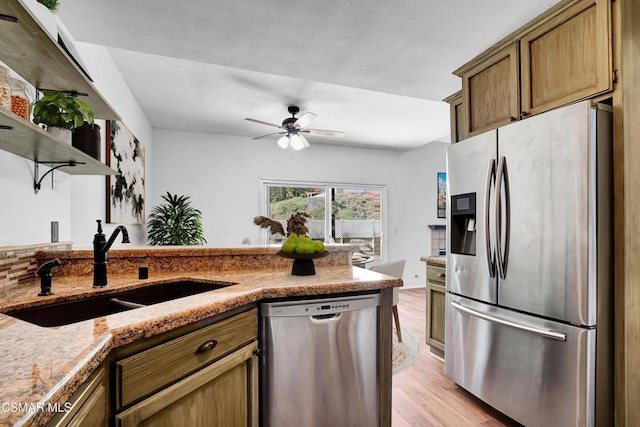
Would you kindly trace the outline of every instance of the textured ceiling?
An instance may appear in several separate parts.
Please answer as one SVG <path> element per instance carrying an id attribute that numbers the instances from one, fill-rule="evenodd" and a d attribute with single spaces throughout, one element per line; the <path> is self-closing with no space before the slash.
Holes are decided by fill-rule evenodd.
<path id="1" fill-rule="evenodd" d="M 445 1 L 423 0 L 282 1 L 174 0 L 63 0 L 58 15 L 77 41 L 107 46 L 123 76 L 154 127 L 238 135 L 250 137 L 270 133 L 274 129 L 242 120 L 248 117 L 279 124 L 287 116 L 286 105 L 299 105 L 302 112 L 311 111 L 319 115 L 310 127 L 345 131 L 344 139 L 309 137 L 311 144 L 322 143 L 408 149 L 436 140 L 449 141 L 448 105 L 440 100 L 461 88 L 460 80 L 450 72 L 553 5 L 558 0 L 451 0 Z"/>

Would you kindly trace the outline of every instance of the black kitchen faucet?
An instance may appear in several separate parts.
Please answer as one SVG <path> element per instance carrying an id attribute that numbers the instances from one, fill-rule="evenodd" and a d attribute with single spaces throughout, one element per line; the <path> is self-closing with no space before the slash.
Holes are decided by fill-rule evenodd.
<path id="1" fill-rule="evenodd" d="M 125 226 L 121 225 L 114 230 L 108 241 L 106 241 L 106 237 L 102 229 L 101 220 L 96 220 L 98 224 L 97 232 L 94 237 L 93 243 L 94 249 L 94 270 L 93 287 L 103 287 L 107 286 L 107 253 L 117 236 L 119 232 L 122 232 L 122 243 L 130 243 L 128 232 Z"/>

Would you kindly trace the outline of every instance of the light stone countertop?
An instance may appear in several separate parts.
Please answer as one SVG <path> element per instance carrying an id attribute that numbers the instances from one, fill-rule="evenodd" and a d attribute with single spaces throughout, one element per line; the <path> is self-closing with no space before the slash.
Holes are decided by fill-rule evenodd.
<path id="1" fill-rule="evenodd" d="M 446 256 L 424 256 L 420 258 L 420 261 L 426 262 L 428 264 L 435 265 L 443 267 L 446 267 Z"/>
<path id="2" fill-rule="evenodd" d="M 249 249 L 205 251 L 203 260 L 210 260 L 214 254 L 225 256 L 231 254 L 236 263 L 233 269 L 227 261 L 224 269 L 198 269 L 188 272 L 172 271 L 168 267 L 163 274 L 152 270 L 149 280 L 139 280 L 136 274 L 119 269 L 123 274 L 109 274 L 109 287 L 96 290 L 91 287 L 91 276 L 58 274 L 54 269 L 53 288 L 55 295 L 44 297 L 35 296 L 40 291 L 39 279 L 0 291 L 0 312 L 49 302 L 73 299 L 151 284 L 187 280 L 229 283 L 227 287 L 179 299 L 59 327 L 40 327 L 0 313 L 0 376 L 3 385 L 0 397 L 0 425 L 43 425 L 54 415 L 50 412 L 28 409 L 14 411 L 4 404 L 30 405 L 65 402 L 115 348 L 189 324 L 235 308 L 272 298 L 293 297 L 384 289 L 403 285 L 401 280 L 352 266 L 339 260 L 316 262 L 316 274 L 312 276 L 291 276 L 291 260 L 279 261 L 274 249 L 262 248 L 258 250 Z M 85 258 L 90 251 L 75 251 L 64 260 L 70 267 L 67 272 L 74 272 L 72 257 Z M 128 250 L 108 259 L 115 265 L 119 256 L 124 260 L 144 253 Z M 253 256 L 261 260 L 274 258 L 274 265 L 264 265 L 263 261 L 250 262 Z M 157 252 L 147 250 L 146 261 Z M 66 256 L 62 253 L 51 253 L 56 256 Z M 170 263 L 164 259 L 165 267 Z"/>

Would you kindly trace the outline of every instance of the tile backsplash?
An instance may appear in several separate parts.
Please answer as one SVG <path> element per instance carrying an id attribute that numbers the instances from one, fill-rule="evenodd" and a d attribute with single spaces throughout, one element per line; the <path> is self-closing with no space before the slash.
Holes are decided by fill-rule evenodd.
<path id="1" fill-rule="evenodd" d="M 35 256 L 36 252 L 53 250 L 60 251 L 70 251 L 72 246 L 72 242 L 58 242 L 56 243 L 48 243 L 19 246 L 6 246 L 0 247 L 0 287 L 17 284 L 25 280 L 33 280 L 37 269 L 37 259 Z"/>
<path id="2" fill-rule="evenodd" d="M 446 237 L 447 235 L 445 227 L 439 227 L 431 230 L 431 256 L 438 256 L 446 254 Z"/>

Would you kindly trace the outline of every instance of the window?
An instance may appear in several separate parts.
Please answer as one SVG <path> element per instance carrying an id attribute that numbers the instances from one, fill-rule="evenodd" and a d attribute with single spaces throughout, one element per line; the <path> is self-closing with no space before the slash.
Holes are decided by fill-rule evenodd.
<path id="1" fill-rule="evenodd" d="M 302 211 L 309 213 L 311 217 L 307 222 L 310 238 L 327 242 L 346 243 L 357 244 L 361 253 L 375 259 L 382 259 L 384 252 L 384 235 L 383 216 L 386 193 L 384 186 L 357 184 L 315 183 L 276 181 L 262 181 L 262 189 L 264 215 L 282 222 L 284 228 L 288 218 L 294 213 Z M 282 242 L 284 237 L 271 235 L 265 231 L 263 240 L 275 244 Z"/>

